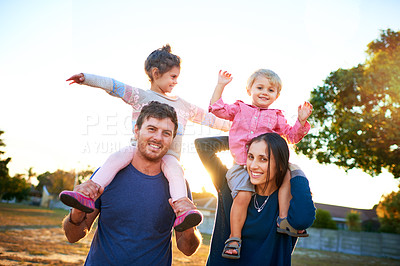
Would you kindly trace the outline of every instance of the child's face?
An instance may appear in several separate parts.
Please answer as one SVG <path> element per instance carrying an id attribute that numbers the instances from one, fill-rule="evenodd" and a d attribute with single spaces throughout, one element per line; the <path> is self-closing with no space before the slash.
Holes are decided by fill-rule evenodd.
<path id="1" fill-rule="evenodd" d="M 173 89 L 177 83 L 177 80 L 179 76 L 180 72 L 180 68 L 175 66 L 170 70 L 159 77 L 154 79 L 152 86 L 152 90 L 157 92 L 161 94 L 171 93 Z"/>
<path id="2" fill-rule="evenodd" d="M 262 108 L 267 108 L 278 98 L 279 94 L 277 88 L 272 85 L 268 79 L 262 76 L 258 76 L 255 80 L 253 84 L 250 89 L 247 90 L 248 94 L 252 97 L 252 104 L 257 107 Z"/>

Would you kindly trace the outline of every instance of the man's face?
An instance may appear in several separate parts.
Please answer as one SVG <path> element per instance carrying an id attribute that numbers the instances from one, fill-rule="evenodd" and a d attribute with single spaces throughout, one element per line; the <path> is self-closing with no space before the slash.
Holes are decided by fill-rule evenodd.
<path id="1" fill-rule="evenodd" d="M 150 161 L 156 161 L 160 160 L 167 152 L 173 140 L 174 132 L 174 124 L 170 118 L 158 119 L 151 117 L 144 120 L 140 130 L 135 125 L 135 133 L 137 141 L 137 145 L 138 153 L 146 159 Z"/>

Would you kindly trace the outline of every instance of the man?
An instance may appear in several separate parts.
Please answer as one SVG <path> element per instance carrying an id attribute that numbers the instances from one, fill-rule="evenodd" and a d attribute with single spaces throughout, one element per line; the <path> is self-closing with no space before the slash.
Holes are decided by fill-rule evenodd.
<path id="1" fill-rule="evenodd" d="M 168 183 L 161 171 L 161 160 L 168 150 L 176 133 L 178 125 L 175 110 L 168 105 L 157 102 L 151 102 L 143 107 L 134 129 L 137 142 L 137 150 L 131 164 L 119 172 L 97 201 L 95 211 L 89 214 L 73 208 L 68 216 L 63 220 L 63 228 L 68 241 L 72 243 L 78 241 L 87 235 L 95 219 L 99 215 L 98 228 L 94 237 L 85 265 L 172 265 L 171 242 L 172 228 L 175 217 L 174 212 L 196 209 L 195 205 L 188 199 L 171 203 L 169 192 Z M 194 227 L 182 232 L 175 232 L 178 249 L 186 255 L 189 256 L 195 253 L 201 242 L 201 235 Z M 76 187 L 75 190 L 87 195 L 96 193 L 98 189 L 95 183 L 90 180 Z"/>

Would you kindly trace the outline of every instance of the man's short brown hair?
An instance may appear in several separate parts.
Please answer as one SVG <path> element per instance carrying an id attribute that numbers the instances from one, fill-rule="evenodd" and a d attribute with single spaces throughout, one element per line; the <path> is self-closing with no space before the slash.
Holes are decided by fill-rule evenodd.
<path id="1" fill-rule="evenodd" d="M 152 117 L 153 118 L 159 119 L 170 118 L 174 125 L 175 126 L 173 134 L 174 138 L 176 136 L 178 127 L 178 122 L 177 115 L 175 109 L 171 106 L 167 104 L 158 102 L 159 101 L 152 101 L 143 107 L 138 118 L 136 122 L 136 126 L 140 129 L 144 121 Z"/>

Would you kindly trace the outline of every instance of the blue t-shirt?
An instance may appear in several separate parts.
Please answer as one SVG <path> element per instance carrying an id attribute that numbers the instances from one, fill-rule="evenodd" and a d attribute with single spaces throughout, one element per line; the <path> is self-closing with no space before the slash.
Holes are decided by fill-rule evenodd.
<path id="1" fill-rule="evenodd" d="M 100 211 L 97 228 L 85 265 L 171 265 L 172 260 L 171 243 L 172 228 L 174 223 L 175 215 L 168 201 L 170 197 L 168 182 L 163 173 L 153 176 L 146 175 L 138 171 L 131 163 L 130 164 L 116 175 L 114 179 L 106 188 L 104 192 L 96 202 L 96 206 Z"/>

